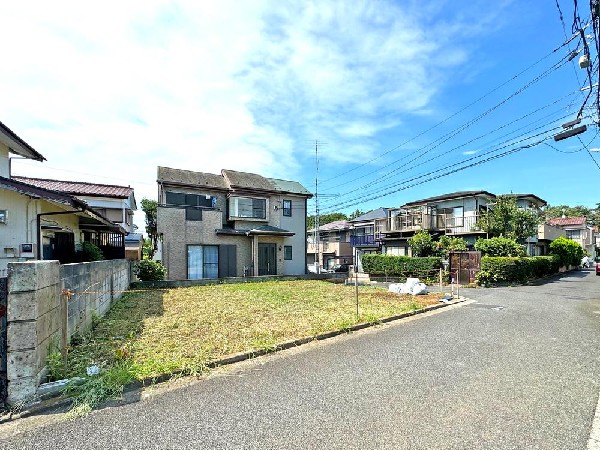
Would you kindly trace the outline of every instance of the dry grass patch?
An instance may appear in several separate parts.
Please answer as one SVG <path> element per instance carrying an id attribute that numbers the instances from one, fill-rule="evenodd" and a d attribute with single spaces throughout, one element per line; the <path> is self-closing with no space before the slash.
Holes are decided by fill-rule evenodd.
<path id="1" fill-rule="evenodd" d="M 439 293 L 416 297 L 390 293 L 382 289 L 367 286 L 359 287 L 359 317 L 356 316 L 355 287 L 321 281 L 301 281 L 277 281 L 237 284 L 224 284 L 155 291 L 129 293 L 113 306 L 105 318 L 101 319 L 90 336 L 80 345 L 73 347 L 69 355 L 66 371 L 69 376 L 83 375 L 87 366 L 94 364 L 103 367 L 105 372 L 117 367 L 133 379 L 142 379 L 177 372 L 192 374 L 200 372 L 211 362 L 228 355 L 245 351 L 272 349 L 280 342 L 314 336 L 322 332 L 342 330 L 356 323 L 367 322 L 375 323 L 384 318 L 439 302 Z"/>

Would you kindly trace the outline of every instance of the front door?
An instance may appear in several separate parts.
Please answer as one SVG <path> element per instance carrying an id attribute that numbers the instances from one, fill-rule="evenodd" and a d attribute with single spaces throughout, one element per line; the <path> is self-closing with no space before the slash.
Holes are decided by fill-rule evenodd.
<path id="1" fill-rule="evenodd" d="M 258 275 L 277 275 L 276 256 L 276 244 L 268 243 L 258 243 Z"/>

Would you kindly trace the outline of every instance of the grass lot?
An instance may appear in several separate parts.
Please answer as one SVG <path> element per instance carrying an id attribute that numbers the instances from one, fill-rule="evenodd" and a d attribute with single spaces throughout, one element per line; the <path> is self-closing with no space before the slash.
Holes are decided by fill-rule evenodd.
<path id="1" fill-rule="evenodd" d="M 307 281 L 280 281 L 202 286 L 166 290 L 128 293 L 112 307 L 108 314 L 96 323 L 92 332 L 80 337 L 80 343 L 70 349 L 66 366 L 60 365 L 60 357 L 50 366 L 56 377 L 85 376 L 85 368 L 94 364 L 100 366 L 102 377 L 94 377 L 97 384 L 107 383 L 108 392 L 102 395 L 113 395 L 129 381 L 173 373 L 195 374 L 204 370 L 209 363 L 225 356 L 244 351 L 273 349 L 278 343 L 304 337 L 311 337 L 323 332 L 345 329 L 356 323 L 372 322 L 438 302 L 439 294 L 415 297 L 393 294 L 379 288 L 359 287 L 359 318 L 356 317 L 355 294 L 354 286 L 311 280 Z M 80 402 L 92 407 L 98 402 L 94 398 Z M 91 387 L 75 388 L 77 396 Z"/>

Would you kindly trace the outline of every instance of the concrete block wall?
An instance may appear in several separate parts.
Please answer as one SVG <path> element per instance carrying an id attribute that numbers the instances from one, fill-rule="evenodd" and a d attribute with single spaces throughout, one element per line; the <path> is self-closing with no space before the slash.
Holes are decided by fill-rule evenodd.
<path id="1" fill-rule="evenodd" d="M 123 260 L 109 260 L 75 264 L 68 264 L 60 266 L 60 281 L 61 289 L 70 292 L 68 303 L 68 327 L 67 334 L 70 339 L 76 331 L 84 331 L 90 327 L 94 314 L 100 317 L 105 315 L 114 300 L 120 298 L 123 292 L 127 290 L 130 282 L 130 274 L 129 261 Z"/>
<path id="2" fill-rule="evenodd" d="M 38 385 L 46 375 L 45 369 L 47 356 L 52 345 L 62 345 L 62 321 L 64 310 L 61 303 L 59 269 L 59 261 L 32 261 L 34 262 L 12 263 L 8 265 L 7 342 L 8 357 L 7 364 L 8 388 L 8 403 L 12 404 L 29 397 L 35 393 Z"/>
<path id="3" fill-rule="evenodd" d="M 46 364 L 48 355 L 53 347 L 64 348 L 73 334 L 90 326 L 94 311 L 99 316 L 103 316 L 108 310 L 112 302 L 117 299 L 128 289 L 130 282 L 130 263 L 125 260 L 114 260 L 77 264 L 59 265 L 58 261 L 37 261 L 8 264 L 7 333 L 7 349 L 8 403 L 12 404 L 31 398 L 36 392 L 38 386 L 47 377 Z M 68 289 L 73 295 L 62 295 Z"/>

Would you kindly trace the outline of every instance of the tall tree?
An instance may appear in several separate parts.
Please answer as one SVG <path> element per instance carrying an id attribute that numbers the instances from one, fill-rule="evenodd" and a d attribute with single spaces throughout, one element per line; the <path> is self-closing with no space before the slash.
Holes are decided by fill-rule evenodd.
<path id="1" fill-rule="evenodd" d="M 563 216 L 568 217 L 578 217 L 585 216 L 589 225 L 600 225 L 600 203 L 594 208 L 589 208 L 582 205 L 572 206 L 565 205 L 547 206 L 544 212 L 544 219 L 546 220 L 554 218 L 559 218 Z"/>
<path id="2" fill-rule="evenodd" d="M 152 244 L 149 246 L 148 253 L 149 259 L 152 259 L 157 249 L 158 234 L 157 231 L 157 201 L 145 198 L 143 198 L 141 202 L 141 207 L 145 214 L 146 232 Z"/>
<path id="3" fill-rule="evenodd" d="M 526 239 L 537 234 L 537 226 L 539 222 L 538 216 L 535 212 L 518 207 L 516 201 L 516 197 L 509 195 L 502 195 L 497 197 L 496 203 L 478 220 L 477 224 L 480 228 L 488 233 L 490 237 L 504 237 L 522 242 Z"/>

